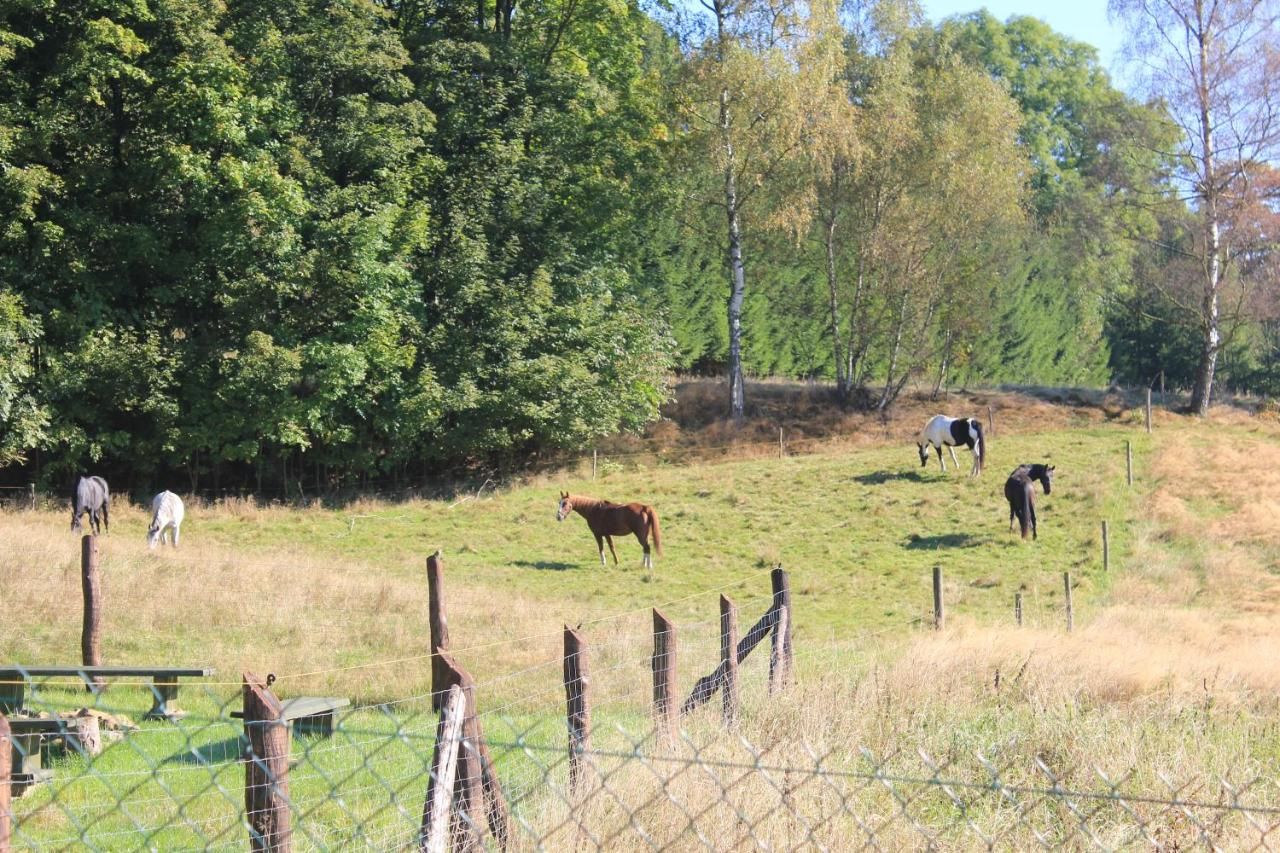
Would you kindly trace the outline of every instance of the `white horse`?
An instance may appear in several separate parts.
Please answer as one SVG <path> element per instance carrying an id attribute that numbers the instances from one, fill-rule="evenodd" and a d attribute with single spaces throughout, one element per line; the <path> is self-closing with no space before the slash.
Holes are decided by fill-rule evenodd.
<path id="1" fill-rule="evenodd" d="M 928 465 L 930 444 L 936 448 L 940 465 L 943 471 L 947 471 L 943 460 L 942 447 L 947 447 L 957 469 L 959 465 L 953 449 L 958 445 L 965 445 L 971 450 L 974 458 L 970 476 L 979 476 L 985 463 L 985 441 L 980 421 L 970 418 L 955 419 L 938 414 L 929 420 L 921 432 L 917 444 L 922 467 Z"/>
<path id="2" fill-rule="evenodd" d="M 170 530 L 172 544 L 176 549 L 179 538 L 179 529 L 185 514 L 183 502 L 177 495 L 166 490 L 156 495 L 152 500 L 153 518 L 148 529 L 148 546 L 154 548 L 157 544 L 164 545 L 166 530 Z"/>

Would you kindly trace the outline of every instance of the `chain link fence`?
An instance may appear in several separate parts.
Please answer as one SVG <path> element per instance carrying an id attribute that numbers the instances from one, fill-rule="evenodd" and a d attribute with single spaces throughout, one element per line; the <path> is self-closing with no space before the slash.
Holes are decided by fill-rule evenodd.
<path id="1" fill-rule="evenodd" d="M 488 718 L 499 733 L 485 740 L 498 783 L 473 800 L 453 794 L 450 840 L 454 849 L 478 846 L 515 849 L 1015 849 L 1048 848 L 1271 849 L 1280 817 L 1275 777 L 1191 782 L 1164 777 L 1138 780 L 1056 769 L 1044 760 L 977 752 L 953 756 L 814 748 L 801 732 L 768 746 L 742 733 L 695 721 L 672 743 L 663 741 L 638 705 L 630 713 L 598 717 L 591 749 L 577 751 L 579 770 L 573 774 L 563 721 L 518 715 Z M 226 703 L 216 716 L 204 711 L 215 695 L 195 690 L 200 708 L 179 720 L 135 724 L 124 711 L 141 707 L 127 702 L 118 710 L 61 718 L 37 743 L 16 733 L 11 846 L 31 850 L 343 849 L 402 850 L 426 845 L 424 807 L 433 781 L 433 758 L 442 745 L 429 698 L 339 712 L 332 731 L 291 734 L 283 772 L 246 782 L 266 765 Z M 270 833 L 246 801 L 246 784 L 260 786 L 284 812 Z M 68 688 L 34 693 L 30 707 L 50 716 L 76 703 Z M 459 761 L 483 762 L 476 740 L 462 735 Z M 86 718 L 99 721 L 102 752 L 86 734 Z M 504 808 L 495 812 L 489 798 L 500 797 Z M 14 716 L 14 732 L 29 717 Z"/>

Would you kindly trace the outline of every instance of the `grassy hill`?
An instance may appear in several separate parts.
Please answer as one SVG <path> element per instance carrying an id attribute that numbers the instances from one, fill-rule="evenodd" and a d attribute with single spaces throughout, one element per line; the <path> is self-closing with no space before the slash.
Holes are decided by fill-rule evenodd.
<path id="1" fill-rule="evenodd" d="M 950 403 L 977 413 L 994 402 L 997 427 L 984 476 L 970 480 L 965 450 L 959 472 L 919 466 L 913 434 L 933 406 L 922 401 L 886 423 L 834 415 L 819 433 L 790 440 L 785 458 L 759 422 L 729 443 L 714 423 L 607 446 L 594 482 L 587 463 L 439 500 L 284 508 L 239 501 L 189 508 L 180 551 L 147 553 L 142 509 L 121 507 L 103 544 L 106 661 L 214 665 L 219 676 L 182 690 L 191 722 L 111 750 L 90 769 L 64 758 L 66 784 L 24 797 L 29 822 L 55 839 L 97 800 L 80 780 L 173 765 L 196 753 L 211 770 L 139 788 L 162 825 L 176 797 L 238 838 L 225 798 L 208 802 L 209 775 L 234 790 L 236 730 L 224 714 L 237 706 L 240 670 L 275 673 L 278 694 L 348 695 L 358 708 L 337 745 L 360 752 L 355 771 L 343 750 L 295 743 L 307 772 L 295 791 L 309 803 L 315 846 L 352 841 L 348 808 L 397 833 L 414 810 L 389 817 L 379 780 L 396 773 L 413 801 L 431 736 L 424 558 L 443 548 L 452 646 L 479 682 L 477 697 L 509 793 L 527 826 L 549 831 L 564 813 L 545 783 L 563 742 L 560 628 L 579 624 L 591 647 L 598 748 L 631 751 L 647 727 L 649 607 L 658 606 L 679 625 L 681 686 L 712 669 L 718 656 L 717 595 L 735 598 L 744 628 L 768 607 L 768 570 L 779 562 L 792 573 L 799 682 L 785 708 L 764 695 L 762 652 L 746 664 L 741 740 L 720 736 L 714 711 L 687 720 L 688 749 L 734 766 L 774 754 L 802 764 L 820 755 L 849 772 L 877 769 L 926 780 L 938 760 L 954 778 L 989 781 L 993 760 L 1006 782 L 1047 786 L 1046 767 L 1067 785 L 1096 786 L 1100 771 L 1157 800 L 1178 792 L 1172 780 L 1193 780 L 1198 797 L 1217 796 L 1214 779 L 1251 779 L 1274 770 L 1280 745 L 1276 671 L 1280 485 L 1280 428 L 1273 417 L 1221 409 L 1205 422 L 1160 412 L 1154 436 L 1142 432 L 1140 412 L 1122 405 L 1061 405 L 1008 395 Z M 79 549 L 60 511 L 0 514 L 0 594 L 8 608 L 0 660 L 65 664 L 79 659 Z M 584 521 L 553 519 L 560 490 L 655 504 L 662 519 L 663 553 L 646 572 L 634 539 L 616 540 L 621 565 L 601 567 Z M 1010 532 L 1002 482 L 1014 464 L 1044 459 L 1058 466 L 1053 496 L 1039 495 L 1040 539 L 1025 542 Z M 710 794 L 651 771 L 634 780 L 640 792 L 655 783 L 690 799 L 645 830 L 676 841 L 684 837 L 679 813 Z M 756 779 L 748 803 L 707 803 L 709 832 L 742 832 L 741 815 L 771 803 L 778 790 Z M 1011 844 L 1036 843 L 1029 826 L 978 798 L 969 815 Z M 831 781 L 802 775 L 788 796 L 797 815 L 830 808 Z M 931 569 L 945 570 L 948 630 L 927 631 Z M 149 702 L 143 691 L 120 686 L 102 701 L 137 718 Z M 592 816 L 632 844 L 630 813 L 616 805 Z M 886 821 L 879 844 L 920 844 L 911 822 Z M 1077 631 L 1064 634 L 1061 573 L 1073 575 Z M 382 768 L 356 746 L 394 736 L 400 736 Z M 85 694 L 68 688 L 42 691 L 47 707 L 78 707 Z M 1070 816 L 1045 806 L 1049 837 L 1074 838 Z M 1253 837 L 1235 814 L 1217 826 L 1228 847 Z M 945 800 L 911 819 L 957 828 Z M 840 795 L 866 809 L 896 809 L 862 788 Z M 1101 571 L 1100 521 L 1111 521 L 1112 571 Z M 847 822 L 835 821 L 822 843 L 839 845 L 859 837 Z M 1194 824 L 1164 821 L 1165 838 L 1196 840 Z M 1012 627 L 1014 592 L 1026 597 L 1027 626 Z M 335 783 L 357 788 L 340 809 L 328 800 Z M 1125 441 L 1134 444 L 1136 484 L 1125 482 Z M 787 828 L 767 821 L 754 829 L 781 844 Z M 128 833 L 129 820 L 114 814 L 100 828 Z M 1136 836 L 1118 812 L 1116 843 Z M 190 828 L 175 830 L 174 845 L 191 842 Z M 1248 787 L 1271 806 L 1275 791 Z"/>

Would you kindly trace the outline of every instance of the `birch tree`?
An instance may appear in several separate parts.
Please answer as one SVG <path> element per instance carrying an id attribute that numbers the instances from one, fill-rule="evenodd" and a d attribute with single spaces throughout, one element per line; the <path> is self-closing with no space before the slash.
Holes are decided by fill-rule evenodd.
<path id="1" fill-rule="evenodd" d="M 1256 253 L 1251 227 L 1235 215 L 1248 209 L 1251 175 L 1280 152 L 1280 0 L 1111 0 L 1109 9 L 1129 27 L 1129 50 L 1150 96 L 1163 102 L 1182 135 L 1174 155 L 1180 165 L 1183 199 L 1196 213 L 1198 234 L 1187 253 L 1197 272 L 1197 286 L 1190 292 L 1168 294 L 1197 327 L 1200 349 L 1191 400 L 1192 409 L 1203 416 L 1209 408 L 1218 358 L 1238 325 L 1249 296 L 1250 275 L 1241 275 L 1238 260 Z"/>

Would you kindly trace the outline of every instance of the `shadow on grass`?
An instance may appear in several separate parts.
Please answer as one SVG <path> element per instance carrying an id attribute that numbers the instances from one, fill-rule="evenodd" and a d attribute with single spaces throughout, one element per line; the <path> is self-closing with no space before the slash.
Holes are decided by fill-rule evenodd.
<path id="1" fill-rule="evenodd" d="M 937 550 L 945 548 L 967 548 L 976 547 L 983 543 L 983 539 L 968 533 L 952 533 L 939 535 L 922 537 L 913 534 L 908 537 L 905 547 L 910 550 Z"/>
<path id="2" fill-rule="evenodd" d="M 539 561 L 517 560 L 512 564 L 521 567 L 552 571 L 564 571 L 579 568 L 579 564 L 560 561 Z"/>
<path id="3" fill-rule="evenodd" d="M 170 756 L 162 763 L 169 764 L 185 764 L 206 766 L 234 761 L 241 759 L 242 742 L 241 738 L 229 738 L 208 743 L 194 749 L 185 749 Z"/>
<path id="4" fill-rule="evenodd" d="M 910 471 L 879 471 L 852 477 L 854 481 L 864 485 L 878 485 L 893 481 L 925 482 L 926 478 L 917 470 Z"/>

